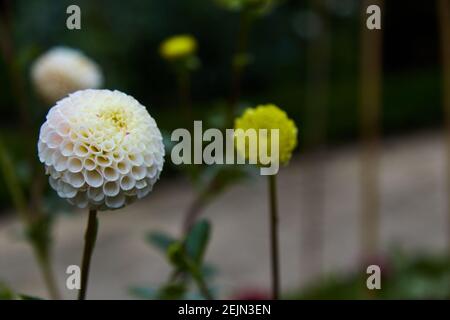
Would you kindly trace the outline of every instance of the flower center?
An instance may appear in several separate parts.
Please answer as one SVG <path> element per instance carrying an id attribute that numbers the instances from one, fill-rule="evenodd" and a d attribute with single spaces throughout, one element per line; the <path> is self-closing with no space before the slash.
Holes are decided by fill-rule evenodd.
<path id="1" fill-rule="evenodd" d="M 116 110 L 106 110 L 98 114 L 99 118 L 100 118 L 107 122 L 111 124 L 115 127 L 120 130 L 126 130 L 127 128 L 127 117 L 124 111 L 125 110 L 118 109 L 114 109 Z"/>

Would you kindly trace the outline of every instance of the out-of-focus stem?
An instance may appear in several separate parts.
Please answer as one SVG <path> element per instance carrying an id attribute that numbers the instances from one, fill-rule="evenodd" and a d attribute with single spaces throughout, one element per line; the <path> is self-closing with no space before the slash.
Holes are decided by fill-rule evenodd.
<path id="1" fill-rule="evenodd" d="M 314 151 L 307 170 L 305 170 L 305 197 L 302 201 L 304 223 L 302 223 L 302 245 L 305 253 L 309 258 L 302 262 L 309 270 L 305 274 L 321 274 L 324 240 L 323 227 L 324 223 L 325 183 L 326 167 L 325 160 L 326 152 L 327 108 L 329 88 L 330 60 L 330 39 L 328 21 L 328 16 L 324 7 L 324 0 L 310 0 L 311 8 L 319 17 L 322 25 L 321 32 L 314 38 L 309 40 L 306 50 L 307 62 L 306 111 L 305 144 Z"/>
<path id="2" fill-rule="evenodd" d="M 239 28 L 237 38 L 235 53 L 233 57 L 232 65 L 231 84 L 231 91 L 229 100 L 229 104 L 227 118 L 227 124 L 231 127 L 233 124 L 234 118 L 236 111 L 236 106 L 239 101 L 241 94 L 241 79 L 245 64 L 242 63 L 242 56 L 247 53 L 248 42 L 251 26 L 251 16 L 248 11 L 244 10 L 240 14 Z"/>
<path id="3" fill-rule="evenodd" d="M 9 71 L 11 82 L 11 90 L 17 102 L 20 115 L 21 132 L 25 135 L 25 151 L 32 176 L 31 185 L 31 199 L 29 203 L 30 209 L 41 207 L 41 200 L 43 192 L 43 176 L 39 168 L 36 163 L 35 158 L 36 147 L 34 143 L 37 139 L 35 132 L 37 131 L 33 124 L 30 114 L 29 104 L 27 99 L 27 95 L 25 91 L 25 84 L 20 67 L 15 58 L 16 54 L 12 34 L 12 25 L 11 27 L 12 15 L 11 4 L 9 0 L 4 0 L 0 9 L 0 46 L 3 58 Z M 41 214 L 39 210 L 34 214 Z"/>
<path id="4" fill-rule="evenodd" d="M 87 227 L 85 235 L 85 244 L 83 252 L 82 264 L 81 273 L 81 286 L 78 297 L 78 300 L 84 300 L 86 296 L 89 274 L 90 263 L 96 240 L 98 228 L 97 210 L 89 210 L 89 214 Z"/>
<path id="5" fill-rule="evenodd" d="M 179 94 L 181 107 L 182 107 L 185 114 L 186 120 L 191 128 L 194 120 L 192 106 L 191 98 L 191 94 L 190 75 L 188 70 L 184 70 L 177 73 L 177 77 Z"/>
<path id="6" fill-rule="evenodd" d="M 361 133 L 362 143 L 361 174 L 360 172 L 361 182 L 362 211 L 361 222 L 361 259 L 363 261 L 377 253 L 379 242 L 379 175 L 380 139 L 380 114 L 382 103 L 382 30 L 369 30 L 366 26 L 366 18 L 367 20 L 366 8 L 370 5 L 375 4 L 383 8 L 383 0 L 366 0 L 362 2 L 361 29 L 361 33 L 360 90 Z"/>
<path id="7" fill-rule="evenodd" d="M 442 94 L 445 124 L 446 157 L 447 185 L 447 234 L 448 248 L 450 251 L 450 2 L 447 0 L 439 0 L 437 4 L 437 14 L 439 18 L 439 22 L 441 41 L 441 55 L 443 70 L 443 85 Z"/>
<path id="8" fill-rule="evenodd" d="M 204 279 L 200 269 L 195 265 L 189 261 L 187 261 L 188 263 L 189 272 L 197 285 L 198 288 L 201 293 L 206 300 L 211 300 L 214 298 L 213 297 Z"/>
<path id="9" fill-rule="evenodd" d="M 49 292 L 50 297 L 54 300 L 60 299 L 59 289 L 58 288 L 51 263 L 48 254 L 40 252 L 37 248 L 34 249 L 36 258 L 40 266 L 41 271 L 44 281 Z"/>
<path id="10" fill-rule="evenodd" d="M 23 226 L 29 230 L 33 225 L 35 223 L 36 217 L 30 213 L 26 203 L 25 197 L 20 186 L 19 180 L 15 174 L 15 170 L 11 160 L 0 137 L 0 166 L 8 189 L 15 207 Z M 50 296 L 53 299 L 59 299 L 59 294 L 55 279 L 48 254 L 48 252 L 43 252 L 40 245 L 36 241 L 30 240 L 31 245 L 39 267 Z"/>
<path id="11" fill-rule="evenodd" d="M 248 39 L 251 27 L 251 16 L 249 11 L 245 10 L 240 13 L 239 27 L 235 52 L 232 63 L 231 82 L 231 91 L 228 103 L 226 125 L 233 128 L 234 117 L 236 112 L 236 106 L 240 98 L 241 92 L 241 78 L 244 67 L 242 63 L 238 61 L 247 51 Z M 183 223 L 183 233 L 186 233 L 204 208 L 206 201 L 204 194 L 198 194 L 189 207 Z M 214 187 L 214 181 L 205 188 L 208 190 Z M 178 77 L 181 84 L 181 76 Z M 182 91 L 182 87 L 180 84 L 180 92 Z M 186 83 L 189 87 L 189 82 Z"/>
<path id="12" fill-rule="evenodd" d="M 279 300 L 280 286 L 279 259 L 278 240 L 278 216 L 276 182 L 276 175 L 268 175 L 269 183 L 269 187 L 270 221 L 270 244 L 271 266 L 272 292 L 272 298 L 275 300 Z"/>
<path id="13" fill-rule="evenodd" d="M 16 54 L 12 37 L 12 30 L 11 23 L 12 19 L 11 15 L 11 4 L 9 0 L 3 0 L 2 7 L 0 9 L 0 47 L 6 66 L 9 70 L 11 81 L 11 88 L 14 95 L 17 100 L 19 110 L 21 119 L 22 132 L 31 138 L 32 136 L 32 123 L 27 105 L 28 105 L 26 98 L 24 81 L 20 70 L 20 66 L 16 63 L 15 58 Z M 32 149 L 27 148 L 27 153 L 32 155 Z"/>
<path id="14" fill-rule="evenodd" d="M 203 193 L 198 193 L 192 202 L 189 206 L 184 218 L 183 225 L 183 232 L 182 232 L 184 235 L 188 233 L 190 229 L 198 217 L 205 206 L 207 201 Z M 206 187 L 209 188 L 209 186 Z"/>
<path id="15" fill-rule="evenodd" d="M 26 143 L 32 143 L 32 141 L 36 141 L 26 98 L 25 87 L 19 64 L 15 61 L 15 53 L 11 27 L 12 15 L 11 4 L 9 0 L 4 0 L 0 2 L 0 49 L 5 64 L 9 71 L 11 82 L 11 89 L 17 101 L 20 116 L 22 131 L 27 138 Z M 30 229 L 35 221 L 41 216 L 40 205 L 43 189 L 41 186 L 42 182 L 42 174 L 37 171 L 35 164 L 35 148 L 32 144 L 25 147 L 29 166 L 32 170 L 33 179 L 32 180 L 31 200 L 28 208 L 27 202 L 19 184 L 13 167 L 6 150 L 2 144 L 2 165 L 7 185 L 12 197 L 16 209 L 25 228 Z M 54 299 L 58 299 L 59 295 L 58 291 L 52 271 L 50 260 L 48 252 L 43 253 L 40 244 L 31 238 L 30 242 L 34 252 L 50 295 Z"/>
<path id="16" fill-rule="evenodd" d="M 19 181 L 15 173 L 14 167 L 11 159 L 5 147 L 1 138 L 0 139 L 0 162 L 2 171 L 6 184 L 11 196 L 14 205 L 16 209 L 18 214 L 24 225 L 28 225 L 32 223 L 32 220 L 28 213 L 25 197 L 20 186 Z"/>

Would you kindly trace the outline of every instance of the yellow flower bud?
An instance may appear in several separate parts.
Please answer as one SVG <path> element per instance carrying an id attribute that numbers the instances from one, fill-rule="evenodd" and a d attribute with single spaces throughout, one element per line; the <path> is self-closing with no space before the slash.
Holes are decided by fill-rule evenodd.
<path id="1" fill-rule="evenodd" d="M 167 39 L 161 44 L 160 49 L 160 53 L 163 58 L 170 61 L 175 60 L 186 57 L 195 53 L 197 49 L 197 43 L 194 37 L 187 35 L 177 35 Z"/>

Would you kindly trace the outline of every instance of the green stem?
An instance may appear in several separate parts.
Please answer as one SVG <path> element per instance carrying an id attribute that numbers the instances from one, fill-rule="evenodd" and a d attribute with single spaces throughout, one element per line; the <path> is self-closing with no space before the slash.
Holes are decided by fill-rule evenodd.
<path id="1" fill-rule="evenodd" d="M 272 287 L 272 296 L 275 301 L 279 299 L 280 286 L 279 263 L 278 238 L 278 216 L 277 203 L 276 180 L 276 175 L 269 175 L 269 191 L 270 213 L 270 228 L 271 250 L 271 265 Z"/>
<path id="2" fill-rule="evenodd" d="M 37 260 L 41 270 L 42 275 L 50 296 L 53 300 L 57 300 L 60 299 L 60 296 L 58 288 L 55 280 L 52 266 L 50 262 L 50 260 L 47 255 L 41 254 L 39 254 L 38 250 L 34 249 L 36 257 Z"/>
<path id="3" fill-rule="evenodd" d="M 4 1 L 0 7 L 0 51 L 10 74 L 11 82 L 11 91 L 17 100 L 21 123 L 22 131 L 28 139 L 25 142 L 27 159 L 32 172 L 35 177 L 32 182 L 31 202 L 28 207 L 26 198 L 23 192 L 18 179 L 15 173 L 15 169 L 9 155 L 0 140 L 0 160 L 7 187 L 11 195 L 13 203 L 21 221 L 25 228 L 30 228 L 43 212 L 39 211 L 43 188 L 38 185 L 42 182 L 42 176 L 36 168 L 35 153 L 35 146 L 30 145 L 30 141 L 36 141 L 28 102 L 25 90 L 25 82 L 22 75 L 19 63 L 15 60 L 16 54 L 12 34 L 12 7 L 10 1 Z M 52 270 L 49 255 L 41 252 L 41 246 L 36 240 L 30 239 L 28 240 L 33 250 L 51 298 L 58 299 L 59 295 L 54 276 Z M 38 209 L 35 216 L 31 211 L 33 208 Z"/>
<path id="4" fill-rule="evenodd" d="M 241 61 L 237 61 L 242 58 L 242 55 L 246 53 L 248 45 L 248 40 L 250 32 L 251 26 L 251 17 L 248 11 L 243 11 L 241 13 L 237 38 L 236 51 L 234 55 L 232 64 L 231 87 L 231 93 L 229 101 L 229 105 L 227 117 L 227 123 L 232 126 L 234 118 L 236 111 L 236 106 L 240 98 L 241 92 L 241 80 L 244 67 Z"/>
<path id="5" fill-rule="evenodd" d="M 8 190 L 11 195 L 14 206 L 15 207 L 21 221 L 25 228 L 30 228 L 34 222 L 34 218 L 29 212 L 23 192 L 18 179 L 15 173 L 15 170 L 10 157 L 5 147 L 4 147 L 2 139 L 0 137 L 0 165 L 5 181 Z M 50 296 L 53 299 L 59 299 L 59 294 L 48 255 L 43 253 L 39 243 L 32 238 L 28 240 L 32 248 L 42 275 Z"/>
<path id="6" fill-rule="evenodd" d="M 24 225 L 30 225 L 32 222 L 30 215 L 28 213 L 25 197 L 17 177 L 15 173 L 14 166 L 11 159 L 9 154 L 4 146 L 2 139 L 0 137 L 0 162 L 1 168 L 5 181 L 7 187 L 12 199 L 14 205 L 20 218 Z"/>
<path id="7" fill-rule="evenodd" d="M 362 145 L 361 156 L 361 169 L 360 173 L 361 185 L 361 249 L 360 258 L 363 263 L 378 253 L 380 241 L 380 188 L 379 173 L 380 169 L 381 115 L 383 104 L 383 96 L 382 92 L 383 86 L 383 37 L 382 30 L 369 30 L 365 25 L 361 27 L 360 40 L 360 94 L 359 99 L 360 109 L 361 141 Z M 365 8 L 370 4 L 375 4 L 383 8 L 383 0 L 366 0 L 361 4 L 362 12 L 362 20 L 365 21 Z"/>
<path id="8" fill-rule="evenodd" d="M 96 240 L 98 228 L 97 210 L 89 210 L 89 214 L 88 223 L 85 235 L 85 244 L 83 253 L 81 273 L 81 286 L 78 297 L 78 300 L 83 300 L 85 299 L 88 281 L 90 263 Z"/>
<path id="9" fill-rule="evenodd" d="M 189 129 L 193 124 L 194 119 L 191 100 L 191 93 L 190 76 L 188 71 L 184 70 L 177 73 L 180 102 L 185 114 L 186 120 L 190 122 L 189 125 Z"/>
<path id="10" fill-rule="evenodd" d="M 441 57 L 443 69 L 442 74 L 442 88 L 449 88 L 450 84 L 450 20 L 450 4 L 448 0 L 439 0 L 437 8 L 439 19 L 440 36 L 441 46 Z M 442 92 L 443 110 L 444 110 L 446 146 L 446 153 L 447 187 L 447 199 L 450 199 L 449 194 L 450 196 L 450 92 L 445 89 Z M 450 201 L 447 204 L 447 229 L 447 235 L 448 249 L 450 252 Z"/>
<path id="11" fill-rule="evenodd" d="M 182 233 L 183 235 L 187 235 L 192 227 L 207 204 L 208 202 L 208 192 L 199 192 L 196 196 L 192 202 L 189 206 L 187 211 L 184 217 Z M 211 183 L 206 186 L 206 190 L 209 191 L 213 188 Z"/>
<path id="12" fill-rule="evenodd" d="M 200 291 L 206 300 L 213 300 L 213 297 L 207 286 L 202 274 L 198 267 L 190 263 L 188 263 L 188 267 L 190 272 Z"/>

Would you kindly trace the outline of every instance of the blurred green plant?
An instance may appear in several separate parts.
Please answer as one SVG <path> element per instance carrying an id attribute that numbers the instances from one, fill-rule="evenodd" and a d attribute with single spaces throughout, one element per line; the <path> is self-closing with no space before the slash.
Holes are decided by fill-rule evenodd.
<path id="1" fill-rule="evenodd" d="M 0 283 L 0 300 L 43 300 L 42 298 L 28 295 L 24 294 L 19 294 L 15 292 L 5 284 L 1 282 Z"/>
<path id="2" fill-rule="evenodd" d="M 177 35 L 168 38 L 161 43 L 159 50 L 161 57 L 168 61 L 176 76 L 180 101 L 181 106 L 185 113 L 185 118 L 188 125 L 192 125 L 194 118 L 192 107 L 191 94 L 191 72 L 195 71 L 201 64 L 199 59 L 196 54 L 197 48 L 197 41 L 192 35 Z"/>
<path id="3" fill-rule="evenodd" d="M 197 299 L 201 298 L 208 299 L 213 299 L 213 291 L 207 284 L 207 280 L 210 280 L 214 274 L 214 268 L 204 262 L 204 256 L 210 239 L 211 231 L 210 223 L 203 219 L 196 223 L 182 239 L 176 239 L 164 233 L 157 231 L 148 233 L 146 237 L 147 242 L 162 252 L 173 269 L 167 282 L 158 288 L 137 286 L 131 288 L 130 291 L 134 296 L 145 299 Z M 195 283 L 199 294 L 188 290 L 191 282 Z"/>
<path id="4" fill-rule="evenodd" d="M 274 0 L 234 0 L 230 1 L 220 0 L 216 2 L 222 7 L 235 11 L 239 11 L 240 16 L 239 29 L 235 37 L 236 43 L 231 65 L 231 78 L 230 95 L 226 106 L 225 113 L 215 112 L 213 122 L 221 124 L 222 129 L 233 126 L 234 119 L 241 94 L 241 80 L 244 69 L 251 63 L 252 57 L 248 52 L 248 45 L 251 28 L 254 19 L 270 11 L 278 1 Z M 186 165 L 182 167 L 197 188 L 196 196 L 187 209 L 183 225 L 184 232 L 188 232 L 190 227 L 201 213 L 205 206 L 229 187 L 235 183 L 249 177 L 248 170 L 237 166 L 231 167 L 223 166 L 205 167 L 193 165 Z M 161 55 L 167 60 L 171 61 L 175 68 L 178 80 L 181 104 L 191 106 L 189 78 L 189 62 L 192 58 L 197 48 L 196 40 L 188 35 L 171 37 L 164 42 L 160 48 Z M 193 120 L 191 107 L 189 107 L 188 119 Z"/>
<path id="5" fill-rule="evenodd" d="M 0 137 L 0 165 L 5 181 L 10 193 L 18 215 L 25 229 L 26 238 L 32 247 L 34 253 L 42 274 L 43 278 L 51 296 L 57 299 L 59 295 L 57 286 L 53 274 L 51 262 L 51 254 L 50 250 L 51 242 L 51 228 L 52 218 L 50 215 L 38 214 L 33 214 L 32 210 L 40 211 L 40 208 L 35 208 L 29 207 L 25 196 L 22 189 L 11 159 Z"/>
<path id="6" fill-rule="evenodd" d="M 386 257 L 386 260 L 382 261 L 380 266 L 382 278 L 380 290 L 368 290 L 366 286 L 366 280 L 368 276 L 364 270 L 359 270 L 355 273 L 342 275 L 336 274 L 328 276 L 325 280 L 316 283 L 301 291 L 287 296 L 287 298 L 298 299 L 450 299 L 450 260 L 448 256 L 440 255 L 409 255 L 398 251 L 394 251 Z"/>
<path id="7" fill-rule="evenodd" d="M 57 299 L 59 295 L 51 263 L 51 226 L 53 219 L 43 208 L 44 186 L 43 180 L 44 176 L 37 163 L 35 153 L 36 149 L 36 126 L 33 121 L 39 112 L 29 107 L 29 96 L 26 90 L 26 83 L 23 76 L 24 66 L 24 56 L 15 54 L 15 45 L 13 37 L 13 15 L 11 3 L 2 1 L 0 9 L 0 29 L 2 40 L 2 46 L 0 46 L 0 52 L 7 68 L 12 94 L 16 104 L 20 111 L 20 123 L 22 134 L 26 135 L 22 144 L 25 161 L 24 170 L 20 171 L 22 167 L 14 165 L 10 152 L 6 147 L 0 135 L 0 164 L 6 186 L 11 196 L 13 203 L 25 230 L 26 238 L 32 248 L 45 283 L 51 297 Z M 20 173 L 26 173 L 21 175 L 26 180 L 29 187 L 28 193 L 21 183 Z"/>

